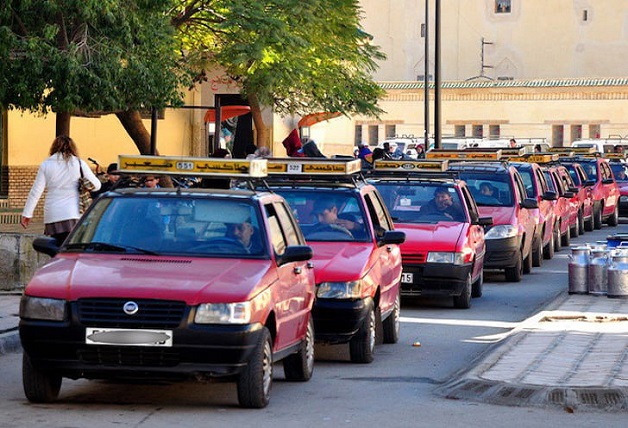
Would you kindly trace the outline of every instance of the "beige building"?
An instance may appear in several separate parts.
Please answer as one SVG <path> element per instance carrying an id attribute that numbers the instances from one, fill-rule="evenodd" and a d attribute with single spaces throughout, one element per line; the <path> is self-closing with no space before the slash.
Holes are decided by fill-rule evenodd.
<path id="1" fill-rule="evenodd" d="M 580 137 L 628 137 L 628 0 L 441 0 L 441 115 L 442 135 L 530 138 L 543 138 L 555 145 L 566 145 Z M 380 106 L 387 112 L 377 119 L 364 117 L 336 118 L 301 130 L 313 138 L 325 154 L 351 154 L 356 144 L 364 140 L 373 145 L 391 135 L 423 136 L 425 51 L 424 46 L 425 0 L 361 0 L 364 28 L 388 56 L 374 76 L 388 92 Z M 0 125 L 2 176 L 0 188 L 0 210 L 5 206 L 0 222 L 16 219 L 40 162 L 45 158 L 54 134 L 54 115 L 42 117 L 11 111 L 3 113 Z M 185 102 L 189 109 L 166 109 L 158 124 L 157 147 L 161 154 L 203 156 L 207 154 L 211 125 L 203 120 L 206 108 L 215 105 L 216 96 L 235 96 L 239 90 L 217 71 L 203 87 L 188 93 Z M 72 118 L 71 130 L 83 158 L 93 157 L 103 165 L 116 161 L 118 154 L 137 153 L 137 149 L 114 116 L 97 118 Z M 281 142 L 298 123 L 299 117 L 275 117 L 269 109 L 264 114 L 271 131 L 273 154 L 280 156 L 286 155 Z M 434 73 L 434 0 L 430 0 L 429 40 L 429 75 Z M 433 115 L 428 129 L 434 132 Z"/>

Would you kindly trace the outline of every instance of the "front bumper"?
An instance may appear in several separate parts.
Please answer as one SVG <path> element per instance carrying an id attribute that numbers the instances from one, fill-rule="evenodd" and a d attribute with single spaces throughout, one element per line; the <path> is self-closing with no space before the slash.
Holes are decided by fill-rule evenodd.
<path id="1" fill-rule="evenodd" d="M 317 342 L 336 344 L 349 342 L 354 335 L 356 334 L 366 318 L 371 304 L 371 299 L 346 300 L 324 299 L 318 298 L 315 303 L 312 311 L 315 328 L 315 338 Z"/>
<path id="2" fill-rule="evenodd" d="M 519 235 L 514 237 L 499 239 L 486 239 L 486 255 L 484 261 L 484 268 L 489 269 L 503 269 L 513 267 L 517 264 L 516 257 L 521 247 Z"/>
<path id="3" fill-rule="evenodd" d="M 472 264 L 459 265 L 436 263 L 424 263 L 426 264 L 416 265 L 404 264 L 401 285 L 401 296 L 408 297 L 428 296 L 433 297 L 440 297 L 459 296 L 464 289 L 468 275 L 472 272 Z M 409 280 L 408 274 L 411 274 L 411 281 L 404 282 L 404 280 Z"/>
<path id="4" fill-rule="evenodd" d="M 151 379 L 183 379 L 197 377 L 220 377 L 238 374 L 247 365 L 259 339 L 263 328 L 261 324 L 237 325 L 205 325 L 187 324 L 187 317 L 180 326 L 166 331 L 172 331 L 172 346 L 146 346 L 86 344 L 86 326 L 73 320 L 65 322 L 37 321 L 21 319 L 19 327 L 19 331 L 23 349 L 30 357 L 33 365 L 42 370 L 49 370 L 73 379 L 83 378 L 96 379 L 134 378 Z"/>

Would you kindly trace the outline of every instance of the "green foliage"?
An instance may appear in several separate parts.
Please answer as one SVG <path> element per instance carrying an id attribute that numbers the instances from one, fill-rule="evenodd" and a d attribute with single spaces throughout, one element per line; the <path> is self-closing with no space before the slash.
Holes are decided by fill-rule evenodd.
<path id="1" fill-rule="evenodd" d="M 180 103 L 182 95 L 180 89 L 182 84 L 189 84 L 189 76 L 180 61 L 169 14 L 172 0 L 4 0 L 0 5 L 0 106 L 45 113 L 51 109 L 58 112 L 111 112 L 155 107 L 162 108 L 167 105 Z"/>
<path id="2" fill-rule="evenodd" d="M 287 114 L 295 113 L 302 114 L 323 110 L 374 115 L 381 113 L 376 101 L 384 94 L 369 74 L 376 69 L 375 61 L 385 58 L 377 46 L 372 45 L 361 28 L 359 1 L 352 0 L 178 0 L 179 6 L 173 16 L 173 24 L 177 27 L 179 39 L 186 52 L 194 52 L 187 58 L 198 67 L 207 66 L 207 62 L 223 68 L 232 79 L 238 83 L 244 96 L 253 95 L 264 105 L 273 106 L 276 112 Z"/>

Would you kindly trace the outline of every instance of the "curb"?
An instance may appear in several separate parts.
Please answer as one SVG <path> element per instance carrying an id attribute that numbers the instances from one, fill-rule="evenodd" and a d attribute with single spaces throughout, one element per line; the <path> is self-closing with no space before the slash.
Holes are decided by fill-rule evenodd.
<path id="1" fill-rule="evenodd" d="M 18 329 L 17 328 L 0 333 L 0 355 L 11 353 L 21 352 L 22 350 Z"/>

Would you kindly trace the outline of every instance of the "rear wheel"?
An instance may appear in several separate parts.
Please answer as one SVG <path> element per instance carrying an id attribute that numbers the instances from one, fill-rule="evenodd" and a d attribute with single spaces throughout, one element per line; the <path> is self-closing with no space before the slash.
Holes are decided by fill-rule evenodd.
<path id="1" fill-rule="evenodd" d="M 399 339 L 400 331 L 400 296 L 398 292 L 397 294 L 392 312 L 383 322 L 383 343 L 397 343 Z"/>
<path id="2" fill-rule="evenodd" d="M 543 263 L 543 245 L 542 240 L 543 234 L 540 235 L 538 239 L 535 247 L 533 252 L 532 253 L 532 263 L 534 267 L 541 267 Z"/>
<path id="3" fill-rule="evenodd" d="M 36 403 L 47 403 L 55 401 L 58 397 L 62 381 L 62 377 L 55 373 L 43 371 L 33 366 L 30 358 L 26 352 L 23 353 L 22 374 L 23 387 L 26 398 L 31 402 Z"/>
<path id="4" fill-rule="evenodd" d="M 567 227 L 565 232 L 561 237 L 561 246 L 564 247 L 568 247 L 570 243 L 570 229 L 571 228 Z"/>
<path id="5" fill-rule="evenodd" d="M 548 242 L 544 247 L 544 251 L 543 254 L 545 259 L 552 259 L 554 256 L 555 251 L 554 244 L 554 240 L 553 233 Z"/>
<path id="6" fill-rule="evenodd" d="M 480 272 L 478 279 L 473 283 L 472 288 L 472 292 L 471 296 L 474 298 L 478 298 L 482 296 L 483 292 L 483 268 Z"/>
<path id="7" fill-rule="evenodd" d="M 374 349 L 376 338 L 376 318 L 375 313 L 374 304 L 371 300 L 367 314 L 367 315 L 357 333 L 350 341 L 350 360 L 354 363 L 371 363 L 373 360 Z"/>
<path id="8" fill-rule="evenodd" d="M 533 265 L 532 255 L 532 251 L 530 251 L 527 257 L 524 258 L 523 263 L 523 274 L 527 274 L 531 273 Z"/>
<path id="9" fill-rule="evenodd" d="M 590 218 L 588 220 L 584 221 L 584 227 L 585 231 L 589 231 L 589 232 L 594 230 L 594 226 L 593 213 Z"/>
<path id="10" fill-rule="evenodd" d="M 570 236 L 574 238 L 579 236 L 579 221 L 577 218 L 576 221 L 572 227 L 571 225 L 570 232 Z"/>
<path id="11" fill-rule="evenodd" d="M 311 378 L 314 368 L 314 324 L 311 315 L 310 318 L 307 329 L 306 335 L 298 352 L 287 357 L 283 361 L 284 372 L 287 380 L 296 381 L 307 381 Z"/>
<path id="12" fill-rule="evenodd" d="M 472 282 L 471 273 L 469 273 L 466 280 L 465 285 L 460 295 L 453 297 L 453 304 L 455 308 L 460 309 L 467 309 L 471 307 Z"/>
<path id="13" fill-rule="evenodd" d="M 506 281 L 511 282 L 520 282 L 522 278 L 523 272 L 523 259 L 520 251 L 514 256 L 517 261 L 515 266 L 507 268 L 505 270 Z"/>
<path id="14" fill-rule="evenodd" d="M 243 371 L 239 376 L 237 382 L 237 390 L 239 403 L 242 407 L 251 408 L 262 408 L 267 406 L 270 398 L 270 392 L 272 384 L 273 368 L 273 362 L 271 336 L 267 328 L 263 327 L 257 345 L 249 362 Z"/>
<path id="15" fill-rule="evenodd" d="M 581 208 L 578 213 L 578 227 L 579 235 L 583 235 L 585 231 L 585 224 L 583 211 Z"/>
<path id="16" fill-rule="evenodd" d="M 612 215 L 607 219 L 607 223 L 609 226 L 613 226 L 613 227 L 618 225 L 618 220 L 619 216 L 618 209 L 618 205 L 616 204 L 614 208 L 614 211 Z"/>
<path id="17" fill-rule="evenodd" d="M 602 214 L 603 208 L 600 202 L 594 207 L 593 214 L 593 223 L 594 229 L 598 230 L 602 228 Z"/>
<path id="18" fill-rule="evenodd" d="M 561 242 L 560 223 L 556 221 L 554 228 L 553 234 L 554 244 L 554 248 L 555 252 L 557 252 L 561 250 Z"/>

